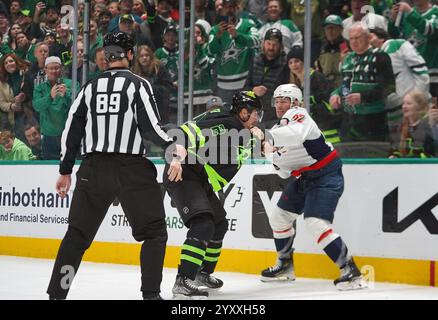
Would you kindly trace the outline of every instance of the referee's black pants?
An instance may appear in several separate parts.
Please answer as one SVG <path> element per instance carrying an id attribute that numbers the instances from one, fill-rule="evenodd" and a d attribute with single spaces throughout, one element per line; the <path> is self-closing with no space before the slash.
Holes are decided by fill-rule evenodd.
<path id="1" fill-rule="evenodd" d="M 138 242 L 143 242 L 140 255 L 141 273 L 141 291 L 146 295 L 160 292 L 160 288 L 167 236 L 164 210 L 161 191 L 156 179 L 157 173 L 155 166 L 147 159 L 142 156 L 101 154 L 90 154 L 82 163 L 76 175 L 77 179 L 69 214 L 69 227 L 59 249 L 47 292 L 51 298 L 62 299 L 66 298 L 74 276 L 77 272 L 84 252 L 89 248 L 110 206 L 117 197 L 130 224 L 133 236 Z"/>

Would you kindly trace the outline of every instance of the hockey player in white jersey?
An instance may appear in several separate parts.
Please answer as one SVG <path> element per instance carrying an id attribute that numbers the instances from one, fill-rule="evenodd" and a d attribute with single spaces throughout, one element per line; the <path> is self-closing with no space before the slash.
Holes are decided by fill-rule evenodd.
<path id="1" fill-rule="evenodd" d="M 362 276 L 341 237 L 334 231 L 332 225 L 335 210 L 344 188 L 344 180 L 342 172 L 342 163 L 332 145 L 326 141 L 321 131 L 305 109 L 300 106 L 302 102 L 302 92 L 298 87 L 292 84 L 285 84 L 280 86 L 274 91 L 273 102 L 280 122 L 267 132 L 263 145 L 264 151 L 267 157 L 271 156 L 273 165 L 278 175 L 284 178 L 292 176 L 296 178 L 290 181 L 283 192 L 275 208 L 268 218 L 273 232 L 278 257 L 276 265 L 262 271 L 262 281 L 283 280 L 294 280 L 292 257 L 292 242 L 295 231 L 293 227 L 293 223 L 299 215 L 304 214 L 304 221 L 308 231 L 313 235 L 314 239 L 335 264 L 340 268 L 341 276 L 333 282 L 339 290 L 359 289 L 364 287 Z M 289 257 L 285 256 L 287 252 L 291 253 Z"/>

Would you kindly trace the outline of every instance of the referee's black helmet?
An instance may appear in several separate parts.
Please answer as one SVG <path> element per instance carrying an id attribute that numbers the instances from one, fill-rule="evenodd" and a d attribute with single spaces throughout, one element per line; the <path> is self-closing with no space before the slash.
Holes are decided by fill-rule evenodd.
<path id="1" fill-rule="evenodd" d="M 104 47 L 106 59 L 111 62 L 112 61 L 119 60 L 127 57 L 127 51 L 132 51 L 133 52 L 135 45 L 133 38 L 128 34 L 124 32 L 115 32 L 107 34 L 105 37 L 103 45 Z"/>

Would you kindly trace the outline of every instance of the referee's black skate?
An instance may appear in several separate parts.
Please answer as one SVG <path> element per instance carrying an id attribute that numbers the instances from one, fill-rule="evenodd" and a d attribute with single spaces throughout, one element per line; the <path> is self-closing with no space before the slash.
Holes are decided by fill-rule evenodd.
<path id="1" fill-rule="evenodd" d="M 338 290 L 344 291 L 347 290 L 356 290 L 366 288 L 367 286 L 364 280 L 360 271 L 354 261 L 352 257 L 347 263 L 344 268 L 341 269 L 341 275 L 338 279 L 334 280 L 334 284 Z"/>
<path id="2" fill-rule="evenodd" d="M 173 287 L 172 292 L 175 298 L 183 298 L 200 299 L 204 299 L 208 297 L 208 292 L 200 290 L 190 279 L 184 276 L 178 274 L 176 278 L 176 281 Z"/>
<path id="3" fill-rule="evenodd" d="M 294 268 L 292 259 L 278 259 L 277 264 L 262 271 L 261 276 L 261 282 L 282 281 L 294 281 L 295 277 Z"/>
<path id="4" fill-rule="evenodd" d="M 154 293 L 156 294 L 143 294 L 143 300 L 164 300 L 159 293 Z"/>
<path id="5" fill-rule="evenodd" d="M 203 271 L 201 271 L 197 273 L 195 281 L 195 285 L 199 287 L 205 287 L 211 289 L 218 289 L 222 287 L 223 285 L 223 281 L 215 277 L 214 276 Z"/>

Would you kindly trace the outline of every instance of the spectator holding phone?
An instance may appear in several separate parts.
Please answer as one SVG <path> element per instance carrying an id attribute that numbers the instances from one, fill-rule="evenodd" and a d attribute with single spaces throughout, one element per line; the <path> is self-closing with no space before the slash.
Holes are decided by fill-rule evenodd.
<path id="1" fill-rule="evenodd" d="M 71 104 L 71 98 L 72 80 L 61 78 L 62 70 L 61 58 L 54 56 L 49 56 L 45 62 L 45 71 L 47 75 L 47 81 L 40 84 L 35 87 L 33 97 L 33 104 L 34 108 L 40 115 L 40 120 L 41 132 L 43 136 L 42 143 L 42 159 L 47 160 L 58 160 L 60 156 L 61 144 L 61 135 L 64 128 L 65 124 Z"/>
<path id="2" fill-rule="evenodd" d="M 216 58 L 217 66 L 217 90 L 216 94 L 222 98 L 226 103 L 231 103 L 234 93 L 242 89 L 248 76 L 251 63 L 255 50 L 259 48 L 260 42 L 257 29 L 253 21 L 242 18 L 237 18 L 237 11 L 238 7 L 237 0 L 223 0 L 225 17 L 218 17 L 218 24 L 213 27 L 211 31 L 208 49 L 210 54 Z"/>

